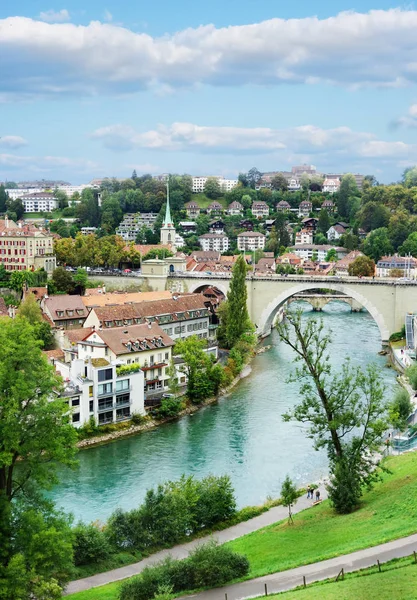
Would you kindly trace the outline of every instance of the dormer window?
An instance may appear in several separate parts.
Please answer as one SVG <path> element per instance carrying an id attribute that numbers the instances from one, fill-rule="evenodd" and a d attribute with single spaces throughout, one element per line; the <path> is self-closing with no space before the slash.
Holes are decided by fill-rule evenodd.
<path id="1" fill-rule="evenodd" d="M 105 321 L 105 326 L 107 327 L 111 327 L 111 321 Z"/>
<path id="2" fill-rule="evenodd" d="M 74 315 L 74 311 L 72 310 L 68 310 L 66 311 L 68 316 L 72 316 Z"/>
<path id="3" fill-rule="evenodd" d="M 82 315 L 84 314 L 84 310 L 82 309 L 76 309 L 77 314 L 81 316 Z"/>
<path id="4" fill-rule="evenodd" d="M 117 326 L 121 326 L 123 325 L 123 321 L 119 320 L 116 320 L 115 322 Z"/>

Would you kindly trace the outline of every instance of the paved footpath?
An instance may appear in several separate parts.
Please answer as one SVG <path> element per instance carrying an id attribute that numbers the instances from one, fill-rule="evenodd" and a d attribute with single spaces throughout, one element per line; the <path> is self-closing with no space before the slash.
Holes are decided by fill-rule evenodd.
<path id="1" fill-rule="evenodd" d="M 178 559 L 186 558 L 191 550 L 202 543 L 211 539 L 219 540 L 219 543 L 224 543 L 260 529 L 284 519 L 288 516 L 288 509 L 281 506 L 272 508 L 268 511 L 254 518 L 231 527 L 222 531 L 216 532 L 209 536 L 176 546 L 172 548 L 155 553 L 139 562 L 135 563 L 116 569 L 81 579 L 70 582 L 67 586 L 65 594 L 69 594 L 85 590 L 130 577 L 139 573 L 146 567 L 156 563 L 169 556 Z M 311 502 L 304 494 L 297 502 L 293 509 L 294 514 L 312 506 Z M 323 492 L 325 486 L 321 486 L 322 499 L 327 496 Z"/>

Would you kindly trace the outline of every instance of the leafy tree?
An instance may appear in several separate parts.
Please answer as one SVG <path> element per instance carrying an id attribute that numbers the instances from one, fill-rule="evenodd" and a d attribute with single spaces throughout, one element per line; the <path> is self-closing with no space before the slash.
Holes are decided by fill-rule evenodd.
<path id="1" fill-rule="evenodd" d="M 28 294 L 25 299 L 20 305 L 18 312 L 18 314 L 26 319 L 33 328 L 35 337 L 42 342 L 43 349 L 47 350 L 53 348 L 54 344 L 54 338 L 50 324 L 43 319 L 41 309 L 34 295 L 35 294 Z"/>
<path id="2" fill-rule="evenodd" d="M 410 384 L 413 389 L 413 390 L 417 390 L 417 364 L 414 364 L 407 368 L 406 373 L 407 376 L 409 380 Z M 400 332 L 400 336 L 399 340 L 405 337 L 405 330 L 404 332 Z"/>
<path id="3" fill-rule="evenodd" d="M 337 198 L 337 205 L 338 213 L 340 217 L 349 218 L 349 211 L 350 199 L 353 197 L 357 197 L 359 194 L 355 178 L 352 174 L 347 174 L 342 177 L 340 186 Z"/>
<path id="4" fill-rule="evenodd" d="M 34 597 L 35 585 L 60 583 L 65 580 L 72 557 L 71 538 L 68 520 L 53 512 L 50 504 L 43 499 L 41 492 L 56 483 L 56 470 L 59 465 L 74 465 L 76 431 L 69 422 L 68 407 L 61 399 L 54 399 L 54 391 L 60 388 L 60 378 L 47 362 L 40 349 L 41 343 L 36 339 L 33 328 L 26 319 L 18 315 L 15 319 L 3 318 L 0 328 L 0 380 L 1 398 L 0 425 L 0 569 L 0 598 L 14 599 Z M 23 590 L 19 596 L 16 592 L 19 587 Z"/>
<path id="5" fill-rule="evenodd" d="M 415 166 L 413 167 L 408 167 L 408 168 L 404 170 L 403 177 L 403 182 L 406 188 L 416 187 L 417 185 L 417 167 Z"/>
<path id="6" fill-rule="evenodd" d="M 216 177 L 208 177 L 206 182 L 204 186 L 204 192 L 207 197 L 211 199 L 215 199 L 222 196 L 222 190 L 219 182 Z"/>
<path id="7" fill-rule="evenodd" d="M 321 209 L 319 215 L 319 217 L 317 227 L 318 231 L 320 232 L 324 235 L 326 235 L 330 227 L 330 217 L 328 211 L 325 209 Z"/>
<path id="8" fill-rule="evenodd" d="M 375 263 L 372 259 L 367 256 L 359 255 L 348 267 L 348 273 L 350 276 L 367 277 L 371 277 L 375 275 Z"/>
<path id="9" fill-rule="evenodd" d="M 76 272 L 73 277 L 73 280 L 74 284 L 78 287 L 81 294 L 82 295 L 84 294 L 88 284 L 88 277 L 87 272 L 86 270 L 82 268 L 78 268 Z"/>
<path id="10" fill-rule="evenodd" d="M 148 260 L 157 258 L 161 259 L 168 258 L 173 256 L 173 253 L 169 250 L 165 248 L 155 248 L 151 250 L 144 256 L 143 260 Z"/>
<path id="11" fill-rule="evenodd" d="M 243 206 L 245 210 L 250 208 L 252 203 L 252 199 L 250 195 L 246 194 L 241 197 L 241 203 Z"/>
<path id="12" fill-rule="evenodd" d="M 246 263 L 242 255 L 240 254 L 233 267 L 231 280 L 227 296 L 227 305 L 228 309 L 226 337 L 228 347 L 232 348 L 242 335 L 250 329 L 251 325 L 247 307 L 247 300 L 246 277 L 247 268 Z"/>
<path id="13" fill-rule="evenodd" d="M 273 252 L 275 257 L 279 254 L 280 243 L 275 226 L 271 227 L 271 231 L 266 244 L 265 250 L 269 252 Z"/>
<path id="14" fill-rule="evenodd" d="M 340 238 L 340 245 L 350 251 L 357 249 L 359 246 L 359 237 L 353 233 L 349 231 Z"/>
<path id="15" fill-rule="evenodd" d="M 103 531 L 96 524 L 87 524 L 80 522 L 73 528 L 74 544 L 74 565 L 81 565 L 95 563 L 107 558 L 110 553 L 110 547 Z"/>
<path id="16" fill-rule="evenodd" d="M 255 166 L 248 171 L 247 176 L 247 180 L 248 186 L 252 188 L 253 189 L 255 189 L 255 187 L 259 182 L 262 178 L 262 174 Z"/>
<path id="17" fill-rule="evenodd" d="M 402 432 L 407 428 L 407 419 L 414 411 L 414 407 L 411 401 L 409 394 L 405 388 L 399 388 L 396 393 L 393 400 L 389 406 L 389 416 L 390 422 L 394 428 Z"/>
<path id="18" fill-rule="evenodd" d="M 30 286 L 34 280 L 34 273 L 31 271 L 25 270 L 27 271 L 13 271 L 10 276 L 9 282 L 10 288 L 18 292 L 21 292 L 26 284 Z"/>
<path id="19" fill-rule="evenodd" d="M 401 246 L 412 232 L 416 230 L 416 225 L 415 218 L 410 218 L 410 215 L 404 210 L 398 210 L 390 217 L 388 225 L 388 234 L 395 251 Z"/>
<path id="20" fill-rule="evenodd" d="M 24 206 L 22 200 L 18 198 L 19 199 L 13 200 L 9 199 L 7 202 L 7 213 L 9 217 L 10 218 L 14 220 L 19 220 L 23 217 L 25 210 L 24 211 Z"/>
<path id="21" fill-rule="evenodd" d="M 375 202 L 369 202 L 361 208 L 358 216 L 360 225 L 365 231 L 372 231 L 372 230 L 387 226 L 390 220 L 390 210 L 385 206 Z"/>
<path id="22" fill-rule="evenodd" d="M 273 190 L 276 190 L 287 191 L 288 187 L 288 182 L 286 178 L 283 174 L 279 173 L 273 177 L 271 181 L 271 186 Z"/>
<path id="23" fill-rule="evenodd" d="M 327 252 L 326 257 L 326 262 L 336 262 L 338 259 L 337 251 L 333 248 L 332 248 Z"/>
<path id="24" fill-rule="evenodd" d="M 2 214 L 6 212 L 7 207 L 7 203 L 9 199 L 8 193 L 6 192 L 5 187 L 4 185 L 0 185 L 0 214 Z"/>
<path id="25" fill-rule="evenodd" d="M 296 356 L 295 360 L 302 365 L 296 369 L 294 379 L 304 381 L 301 390 L 301 401 L 290 411 L 284 415 L 284 420 L 295 420 L 309 425 L 309 437 L 313 439 L 314 449 L 325 448 L 329 459 L 331 476 L 336 477 L 342 472 L 349 483 L 353 480 L 357 481 L 359 494 L 363 485 L 371 485 L 378 477 L 378 460 L 373 454 L 379 450 L 388 422 L 384 402 L 385 390 L 375 366 L 370 365 L 366 370 L 350 365 L 349 361 L 345 361 L 340 372 L 333 374 L 330 363 L 329 350 L 330 336 L 325 333 L 323 322 L 315 319 L 303 320 L 301 312 L 287 314 L 287 319 L 277 327 L 282 341 L 292 349 Z M 357 504 L 356 488 L 352 488 L 351 508 Z M 333 498 L 336 510 L 345 511 Z"/>
<path id="26" fill-rule="evenodd" d="M 108 233 L 114 233 L 115 229 L 119 225 L 123 218 L 123 213 L 118 200 L 111 196 L 103 201 L 101 209 L 101 228 Z"/>
<path id="27" fill-rule="evenodd" d="M 417 232 L 414 232 L 409 235 L 405 241 L 399 249 L 400 254 L 404 256 L 407 255 L 411 254 L 413 257 L 417 257 Z"/>
<path id="28" fill-rule="evenodd" d="M 52 282 L 55 287 L 56 291 L 61 292 L 70 293 L 74 288 L 74 280 L 72 274 L 63 267 L 57 267 L 52 274 Z"/>
<path id="29" fill-rule="evenodd" d="M 55 188 L 53 194 L 56 199 L 57 199 L 58 203 L 58 208 L 62 210 L 68 206 L 68 199 L 67 195 L 64 191 L 60 190 L 57 188 Z"/>
<path id="30" fill-rule="evenodd" d="M 204 350 L 207 346 L 207 341 L 194 335 L 183 339 L 177 340 L 175 347 L 175 351 L 184 359 L 184 365 L 183 369 L 187 376 L 187 395 L 192 401 L 199 402 L 206 393 L 206 397 L 210 395 L 210 383 L 207 377 L 207 369 L 210 358 Z M 203 392 L 202 386 L 207 387 Z"/>
<path id="31" fill-rule="evenodd" d="M 176 396 L 179 392 L 179 388 L 180 388 L 178 379 L 177 372 L 174 361 L 172 359 L 169 366 L 166 370 L 166 374 L 168 378 L 168 386 L 170 393 Z"/>
<path id="32" fill-rule="evenodd" d="M 281 499 L 283 506 L 287 507 L 289 514 L 288 523 L 293 524 L 292 507 L 298 497 L 297 489 L 295 485 L 288 475 L 287 475 L 282 485 L 281 490 Z"/>
<path id="33" fill-rule="evenodd" d="M 248 179 L 246 173 L 239 173 L 238 178 L 238 180 L 242 187 L 248 187 L 249 185 Z"/>
<path id="34" fill-rule="evenodd" d="M 388 229 L 383 227 L 384 228 L 378 228 L 371 232 L 363 242 L 362 247 L 362 251 L 376 262 L 380 260 L 382 256 L 393 254 L 393 247 L 389 238 Z"/>

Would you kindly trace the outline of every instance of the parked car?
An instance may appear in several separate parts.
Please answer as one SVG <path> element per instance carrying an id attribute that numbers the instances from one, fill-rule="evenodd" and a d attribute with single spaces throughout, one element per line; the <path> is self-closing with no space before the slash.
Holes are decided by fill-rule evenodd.
<path id="1" fill-rule="evenodd" d="M 124 273 L 128 274 L 132 272 L 131 269 L 124 269 L 123 272 Z"/>

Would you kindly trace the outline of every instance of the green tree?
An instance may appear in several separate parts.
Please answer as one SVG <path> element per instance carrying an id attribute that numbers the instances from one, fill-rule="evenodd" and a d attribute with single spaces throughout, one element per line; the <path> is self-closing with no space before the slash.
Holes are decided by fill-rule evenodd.
<path id="1" fill-rule="evenodd" d="M 376 202 L 367 202 L 360 210 L 358 215 L 360 226 L 366 231 L 371 231 L 379 228 L 388 226 L 390 219 L 390 210 L 385 206 Z"/>
<path id="2" fill-rule="evenodd" d="M 246 176 L 248 186 L 254 189 L 259 182 L 262 178 L 262 174 L 256 167 L 252 167 L 248 172 Z"/>
<path id="3" fill-rule="evenodd" d="M 156 258 L 162 259 L 172 257 L 173 253 L 169 250 L 165 248 L 155 248 L 151 250 L 143 257 L 143 260 L 155 259 Z"/>
<path id="4" fill-rule="evenodd" d="M 58 203 L 58 208 L 61 210 L 67 207 L 68 205 L 68 199 L 67 194 L 63 191 L 56 188 L 55 187 L 53 194 L 56 199 L 57 199 Z"/>
<path id="5" fill-rule="evenodd" d="M 289 525 L 293 523 L 292 508 L 298 497 L 297 489 L 291 478 L 287 475 L 283 482 L 281 489 L 281 497 L 282 505 L 288 508 L 289 516 L 288 521 Z"/>
<path id="6" fill-rule="evenodd" d="M 367 256 L 359 255 L 348 267 L 348 273 L 350 276 L 367 277 L 371 277 L 375 275 L 375 263 L 372 259 Z"/>
<path id="7" fill-rule="evenodd" d="M 295 420 L 309 425 L 308 435 L 313 441 L 315 449 L 325 448 L 329 459 L 330 471 L 333 477 L 342 470 L 349 481 L 356 480 L 360 492 L 363 485 L 371 485 L 378 477 L 378 469 L 379 463 L 374 454 L 379 450 L 388 422 L 384 400 L 385 390 L 375 366 L 369 366 L 366 370 L 350 365 L 349 361 L 345 361 L 340 372 L 334 374 L 330 364 L 329 347 L 330 339 L 329 334 L 325 333 L 323 322 L 315 319 L 303 319 L 301 312 L 287 314 L 287 319 L 277 327 L 282 341 L 295 351 L 295 359 L 301 366 L 296 369 L 294 380 L 304 381 L 300 390 L 301 400 L 293 409 L 284 415 L 284 420 Z M 358 499 L 356 487 L 352 492 L 351 505 L 356 506 Z M 342 512 L 346 509 L 339 505 L 334 501 L 335 509 Z"/>
<path id="8" fill-rule="evenodd" d="M 416 230 L 416 225 L 415 218 L 411 218 L 407 211 L 403 210 L 399 210 L 390 216 L 388 227 L 388 234 L 395 251 L 401 246 L 412 232 Z"/>
<path id="9" fill-rule="evenodd" d="M 215 199 L 222 196 L 222 190 L 219 182 L 216 177 L 208 177 L 206 182 L 204 186 L 204 192 L 207 197 L 211 199 Z"/>
<path id="10" fill-rule="evenodd" d="M 369 234 L 363 242 L 361 251 L 376 262 L 380 260 L 382 256 L 388 255 L 392 254 L 394 250 L 389 237 L 387 228 L 384 227 L 376 229 Z"/>
<path id="11" fill-rule="evenodd" d="M 123 218 L 123 213 L 118 200 L 115 197 L 111 196 L 102 202 L 101 213 L 101 228 L 109 234 L 113 234 L 117 226 L 119 225 Z"/>
<path id="12" fill-rule="evenodd" d="M 417 232 L 412 232 L 407 238 L 399 249 L 399 253 L 403 256 L 411 254 L 413 257 L 417 257 Z"/>
<path id="13" fill-rule="evenodd" d="M 52 274 L 52 282 L 55 287 L 56 291 L 61 292 L 70 293 L 74 288 L 74 280 L 72 274 L 63 267 L 57 267 Z"/>
<path id="14" fill-rule="evenodd" d="M 27 271 L 14 271 L 12 272 L 9 280 L 9 284 L 12 289 L 18 292 L 21 292 L 26 284 L 30 286 L 33 282 L 34 278 L 34 273 L 31 271 L 25 270 Z"/>
<path id="15" fill-rule="evenodd" d="M 3 318 L 0 328 L 0 388 L 1 392 L 0 431 L 0 598 L 6 600 L 34 597 L 34 585 L 60 583 L 65 580 L 72 559 L 71 536 L 68 532 L 68 520 L 58 517 L 51 509 L 51 505 L 43 500 L 41 492 L 55 484 L 58 465 L 74 465 L 76 431 L 69 422 L 68 407 L 61 399 L 53 399 L 55 391 L 60 389 L 60 378 L 41 352 L 41 344 L 36 338 L 32 327 L 26 319 L 18 315 L 15 319 Z M 15 590 L 20 587 L 23 591 L 19 596 Z"/>
<path id="16" fill-rule="evenodd" d="M 251 325 L 249 315 L 247 308 L 247 298 L 246 279 L 247 265 L 242 255 L 240 254 L 233 267 L 231 280 L 227 296 L 227 305 L 228 309 L 226 337 L 228 347 L 232 348 L 242 335 L 250 329 Z"/>
<path id="17" fill-rule="evenodd" d="M 319 215 L 319 217 L 317 227 L 318 231 L 322 233 L 324 235 L 326 235 L 330 227 L 330 219 L 328 211 L 325 209 L 321 209 Z"/>
<path id="18" fill-rule="evenodd" d="M 54 338 L 50 324 L 43 319 L 42 312 L 40 307 L 34 295 L 35 294 L 28 294 L 25 299 L 20 305 L 18 312 L 19 315 L 25 318 L 33 328 L 36 338 L 42 342 L 43 349 L 47 350 L 53 348 L 54 344 Z"/>
<path id="19" fill-rule="evenodd" d="M 25 210 L 24 211 L 24 206 L 22 200 L 18 198 L 19 199 L 13 200 L 9 199 L 7 202 L 7 213 L 9 217 L 10 218 L 14 220 L 19 220 L 23 217 Z"/>
<path id="20" fill-rule="evenodd" d="M 416 187 L 417 187 L 417 166 L 413 166 L 415 167 L 408 167 L 408 168 L 404 170 L 403 177 L 403 183 L 407 188 Z"/>
<path id="21" fill-rule="evenodd" d="M 248 209 L 251 207 L 252 203 L 252 199 L 250 195 L 246 194 L 241 197 L 241 203 L 246 211 Z"/>
<path id="22" fill-rule="evenodd" d="M 337 207 L 339 216 L 345 218 L 349 218 L 350 199 L 353 197 L 357 197 L 359 194 L 355 178 L 352 174 L 347 174 L 342 177 L 340 186 L 337 198 Z"/>
<path id="23" fill-rule="evenodd" d="M 271 186 L 273 190 L 282 191 L 287 191 L 288 187 L 288 182 L 286 178 L 283 174 L 279 173 L 273 177 L 271 181 Z"/>
<path id="24" fill-rule="evenodd" d="M 174 361 L 172 359 L 169 365 L 169 366 L 166 370 L 166 374 L 168 378 L 168 386 L 170 393 L 176 396 L 179 392 L 179 388 L 180 388 L 178 379 L 177 372 Z"/>
<path id="25" fill-rule="evenodd" d="M 7 203 L 9 199 L 8 193 L 6 192 L 5 187 L 4 185 L 0 185 L 0 214 L 4 214 L 6 211 L 7 207 Z"/>
<path id="26" fill-rule="evenodd" d="M 271 231 L 266 244 L 265 250 L 269 252 L 273 252 L 275 257 L 279 255 L 280 241 L 275 226 L 271 227 Z"/>
<path id="27" fill-rule="evenodd" d="M 73 281 L 76 287 L 77 286 L 78 287 L 81 294 L 82 295 L 84 294 L 88 284 L 88 277 L 87 272 L 86 270 L 82 268 L 78 268 L 76 272 L 73 277 Z"/>
<path id="28" fill-rule="evenodd" d="M 333 248 L 332 248 L 327 252 L 326 257 L 326 262 L 336 262 L 338 259 L 337 251 Z"/>
<path id="29" fill-rule="evenodd" d="M 210 358 L 204 350 L 207 346 L 207 341 L 194 335 L 184 339 L 176 340 L 175 352 L 180 355 L 184 361 L 183 369 L 187 376 L 187 395 L 193 402 L 197 402 L 204 398 L 204 394 L 210 395 L 210 389 L 202 390 L 202 386 L 210 387 L 207 378 L 207 368 L 210 361 Z"/>
<path id="30" fill-rule="evenodd" d="M 410 396 L 406 389 L 402 388 L 399 388 L 396 393 L 393 400 L 389 406 L 389 416 L 390 422 L 394 428 L 402 432 L 407 428 L 407 421 L 409 417 L 414 411 L 414 407 L 411 401 Z"/>

